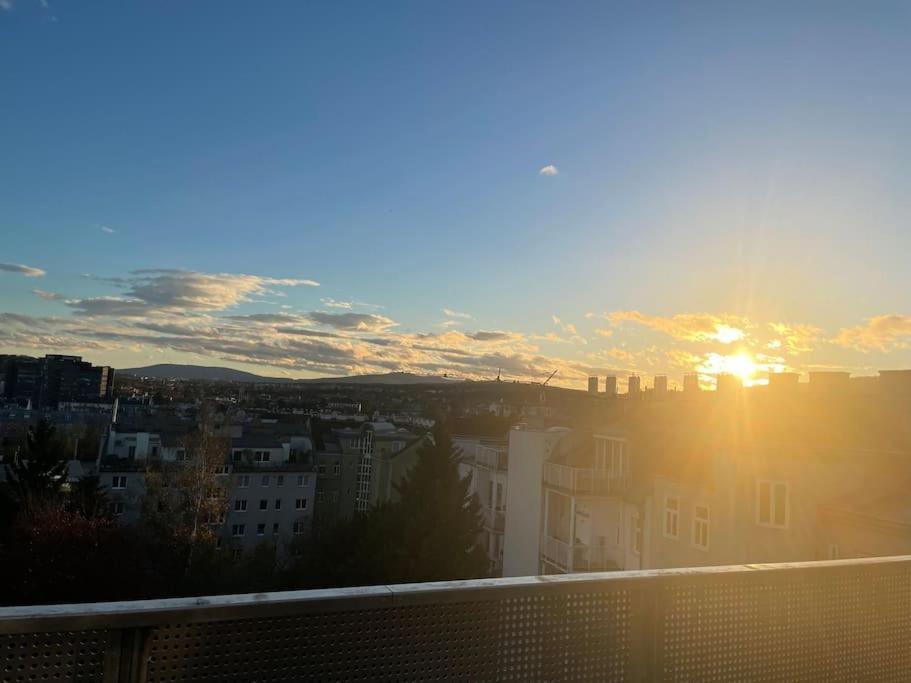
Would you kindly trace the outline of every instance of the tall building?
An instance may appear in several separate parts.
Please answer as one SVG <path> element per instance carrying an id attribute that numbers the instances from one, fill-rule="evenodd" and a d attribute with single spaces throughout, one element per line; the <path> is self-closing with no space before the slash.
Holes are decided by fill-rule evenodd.
<path id="1" fill-rule="evenodd" d="M 598 393 L 599 383 L 599 379 L 596 375 L 588 378 L 588 393 Z"/>
<path id="2" fill-rule="evenodd" d="M 99 400 L 109 398 L 113 389 L 114 370 L 106 366 L 94 366 L 77 356 L 49 354 L 40 359 L 24 356 L 0 356 L 0 374 L 3 384 L 3 397 L 8 400 L 22 402 L 31 401 L 34 407 L 56 407 L 62 402 Z"/>
<path id="3" fill-rule="evenodd" d="M 656 397 L 662 397 L 667 394 L 668 386 L 668 381 L 667 376 L 663 375 L 656 375 L 654 381 L 654 392 Z"/>
<path id="4" fill-rule="evenodd" d="M 641 380 L 639 376 L 635 375 L 630 375 L 628 379 L 628 396 L 631 398 L 638 398 L 640 394 L 641 390 Z"/>
<path id="5" fill-rule="evenodd" d="M 605 379 L 605 392 L 609 397 L 613 397 L 617 395 L 617 376 L 607 376 Z"/>
<path id="6" fill-rule="evenodd" d="M 689 396 L 698 395 L 701 391 L 697 374 L 692 373 L 684 375 L 683 382 L 683 389 L 684 395 Z"/>

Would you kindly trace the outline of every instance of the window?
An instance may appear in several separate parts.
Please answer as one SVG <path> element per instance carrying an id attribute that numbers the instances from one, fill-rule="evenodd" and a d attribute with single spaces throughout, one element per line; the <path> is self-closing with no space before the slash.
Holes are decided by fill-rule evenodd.
<path id="1" fill-rule="evenodd" d="M 280 510 L 281 508 L 281 499 L 276 498 L 274 502 L 274 509 L 276 510 Z"/>
<path id="2" fill-rule="evenodd" d="M 114 502 L 111 506 L 111 514 L 114 516 L 121 516 L 124 512 L 124 502 Z"/>
<path id="3" fill-rule="evenodd" d="M 238 488 L 245 488 L 249 486 L 250 479 L 249 475 L 240 475 L 238 478 Z"/>
<path id="4" fill-rule="evenodd" d="M 157 446 L 152 446 L 151 449 L 151 457 L 154 458 L 158 458 L 159 456 L 159 447 Z"/>
<path id="5" fill-rule="evenodd" d="M 225 465 L 221 465 L 216 468 L 215 473 L 217 476 L 226 475 L 230 473 L 230 466 L 226 464 Z"/>
<path id="6" fill-rule="evenodd" d="M 235 450 L 233 453 L 233 460 L 236 464 L 237 463 L 241 462 L 243 457 L 243 451 L 241 450 Z"/>
<path id="7" fill-rule="evenodd" d="M 284 482 L 284 475 L 278 475 L 277 477 L 276 486 L 283 486 Z"/>
<path id="8" fill-rule="evenodd" d="M 234 512 L 245 512 L 247 509 L 247 499 L 236 499 L 234 502 Z"/>
<path id="9" fill-rule="evenodd" d="M 255 462 L 270 462 L 271 458 L 271 453 L 268 451 L 256 451 L 254 455 Z"/>
<path id="10" fill-rule="evenodd" d="M 706 505 L 697 505 L 694 506 L 694 511 L 692 535 L 692 540 L 694 547 L 703 550 L 708 550 L 709 546 L 709 507 Z"/>
<path id="11" fill-rule="evenodd" d="M 309 485 L 309 475 L 297 475 L 297 487 L 304 487 Z"/>
<path id="12" fill-rule="evenodd" d="M 319 466 L 318 464 L 318 474 L 321 476 L 325 476 L 326 472 L 326 467 L 324 464 L 320 464 Z"/>
<path id="13" fill-rule="evenodd" d="M 634 515 L 632 519 L 632 524 L 634 531 L 632 541 L 634 554 L 638 555 L 641 553 L 642 539 L 642 523 L 641 519 L 638 515 Z"/>
<path id="14" fill-rule="evenodd" d="M 262 511 L 266 511 L 268 508 L 268 500 L 266 499 L 261 499 L 259 503 L 259 510 Z"/>
<path id="15" fill-rule="evenodd" d="M 296 501 L 295 506 L 296 510 L 305 510 L 307 507 L 307 500 L 308 499 L 305 498 L 301 499 L 296 499 Z"/>
<path id="16" fill-rule="evenodd" d="M 128 457 L 132 458 L 135 457 L 136 451 L 136 447 L 134 446 L 129 446 L 128 449 Z"/>
<path id="17" fill-rule="evenodd" d="M 245 524 L 232 524 L 232 537 L 243 537 L 245 533 Z"/>
<path id="18" fill-rule="evenodd" d="M 256 535 L 259 536 L 264 536 L 265 534 L 266 524 L 264 523 L 259 523 L 257 526 Z"/>
<path id="19" fill-rule="evenodd" d="M 503 487 L 502 483 L 496 483 L 496 509 L 500 510 L 504 509 L 505 505 L 505 501 L 503 498 Z"/>
<path id="20" fill-rule="evenodd" d="M 666 497 L 665 502 L 664 529 L 664 535 L 669 538 L 678 539 L 679 515 L 679 498 L 675 497 Z"/>
<path id="21" fill-rule="evenodd" d="M 278 535 L 279 533 L 279 523 L 275 522 L 277 523 L 273 523 L 272 532 L 273 535 Z"/>
<path id="22" fill-rule="evenodd" d="M 487 508 L 494 508 L 494 483 L 491 479 L 488 483 L 488 501 Z"/>
<path id="23" fill-rule="evenodd" d="M 127 480 L 126 476 L 120 475 L 115 475 L 112 479 L 112 489 L 125 489 L 127 486 Z"/>
<path id="24" fill-rule="evenodd" d="M 186 461 L 186 450 L 182 448 L 176 449 L 175 453 L 175 457 L 176 461 L 181 462 Z"/>
<path id="25" fill-rule="evenodd" d="M 270 486 L 270 475 L 263 475 L 261 479 L 261 486 L 266 487 Z"/>
<path id="26" fill-rule="evenodd" d="M 789 505 L 788 484 L 781 482 L 762 480 L 757 483 L 757 521 L 758 525 L 780 528 L 786 528 L 788 524 Z"/>
<path id="27" fill-rule="evenodd" d="M 333 475 L 335 476 L 339 476 L 340 472 L 340 464 L 337 462 L 333 464 Z"/>
<path id="28" fill-rule="evenodd" d="M 305 533 L 306 527 L 305 523 L 302 521 L 295 521 L 293 525 L 293 535 L 301 535 Z"/>

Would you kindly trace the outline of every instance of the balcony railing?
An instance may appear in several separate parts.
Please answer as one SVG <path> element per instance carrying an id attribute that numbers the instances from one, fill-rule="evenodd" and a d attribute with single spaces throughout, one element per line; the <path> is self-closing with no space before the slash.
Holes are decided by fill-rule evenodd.
<path id="1" fill-rule="evenodd" d="M 911 556 L 809 563 L 659 570 L 467 581 L 98 604 L 0 608 L 0 680 L 182 681 L 407 680 L 596 680 L 601 681 L 906 680 L 911 669 Z"/>
<path id="2" fill-rule="evenodd" d="M 570 467 L 555 463 L 545 463 L 544 472 L 544 485 L 563 490 L 577 496 L 607 495 L 613 493 L 621 493 L 627 489 L 629 484 L 629 477 L 627 473 L 616 474 L 603 470 Z"/>
<path id="3" fill-rule="evenodd" d="M 541 548 L 542 559 L 560 570 L 567 572 L 572 571 L 576 572 L 605 570 L 615 568 L 614 563 L 609 559 L 606 545 L 570 544 L 545 534 L 541 538 Z M 569 563 L 572 557 L 572 564 Z"/>

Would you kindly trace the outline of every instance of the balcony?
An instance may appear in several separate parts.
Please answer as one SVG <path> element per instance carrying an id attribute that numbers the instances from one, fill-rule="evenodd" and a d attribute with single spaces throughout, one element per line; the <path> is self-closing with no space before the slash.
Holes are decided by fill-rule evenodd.
<path id="1" fill-rule="evenodd" d="M 607 545 L 570 544 L 548 535 L 542 535 L 540 548 L 543 560 L 564 572 L 597 571 L 615 569 L 615 564 L 608 558 Z M 572 557 L 572 564 L 569 563 Z"/>
<path id="2" fill-rule="evenodd" d="M 503 449 L 492 448 L 484 446 L 478 446 L 475 455 L 475 465 L 493 471 L 506 471 L 508 468 L 508 452 Z"/>
<path id="3" fill-rule="evenodd" d="M 494 509 L 486 506 L 482 506 L 484 520 L 482 525 L 489 531 L 503 534 L 505 530 L 505 510 L 501 509 Z"/>
<path id="4" fill-rule="evenodd" d="M 544 470 L 544 484 L 575 496 L 600 496 L 623 493 L 629 486 L 629 473 L 615 474 L 602 470 L 571 467 L 554 463 L 545 463 Z"/>
<path id="5" fill-rule="evenodd" d="M 498 579 L 97 604 L 0 608 L 0 678 L 4 680 L 216 681 L 363 680 L 598 680 L 603 681 L 906 680 L 911 667 L 911 556 L 808 563 L 699 568 Z"/>

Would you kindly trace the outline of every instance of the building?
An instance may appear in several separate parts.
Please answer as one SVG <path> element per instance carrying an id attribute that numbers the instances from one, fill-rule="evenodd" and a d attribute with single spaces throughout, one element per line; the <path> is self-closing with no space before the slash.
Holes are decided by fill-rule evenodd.
<path id="1" fill-rule="evenodd" d="M 592 376 L 588 378 L 588 392 L 591 393 L 597 394 L 599 389 L 599 378 L 596 376 Z"/>
<path id="2" fill-rule="evenodd" d="M 0 374 L 3 386 L 3 397 L 9 401 L 25 403 L 30 402 L 33 407 L 46 407 L 55 408 L 62 402 L 99 401 L 111 398 L 114 375 L 113 369 L 106 366 L 94 366 L 78 356 L 49 354 L 40 359 L 23 356 L 0 356 Z"/>
<path id="3" fill-rule="evenodd" d="M 617 376 L 607 376 L 605 379 L 605 394 L 609 397 L 614 397 L 618 394 L 617 383 Z"/>

